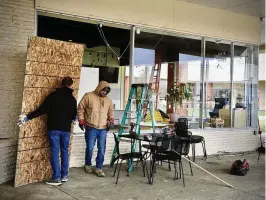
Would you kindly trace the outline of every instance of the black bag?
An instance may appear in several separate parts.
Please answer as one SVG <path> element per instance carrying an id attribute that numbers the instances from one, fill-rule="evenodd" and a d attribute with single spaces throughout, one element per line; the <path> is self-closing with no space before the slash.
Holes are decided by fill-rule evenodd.
<path id="1" fill-rule="evenodd" d="M 241 176 L 245 176 L 249 170 L 249 165 L 247 161 L 246 160 L 245 158 L 243 161 L 239 160 L 234 161 L 231 168 L 230 173 L 230 174 L 235 175 Z"/>

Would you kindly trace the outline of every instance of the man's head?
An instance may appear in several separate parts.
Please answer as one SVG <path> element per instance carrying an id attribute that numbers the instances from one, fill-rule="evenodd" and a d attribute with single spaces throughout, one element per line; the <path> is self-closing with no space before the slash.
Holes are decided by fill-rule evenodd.
<path id="1" fill-rule="evenodd" d="M 72 88 L 73 84 L 73 79 L 71 77 L 67 76 L 68 77 L 64 77 L 62 81 L 62 87 L 65 87 Z"/>
<path id="2" fill-rule="evenodd" d="M 108 87 L 104 87 L 99 93 L 99 94 L 100 97 L 104 97 L 110 92 L 110 88 Z"/>

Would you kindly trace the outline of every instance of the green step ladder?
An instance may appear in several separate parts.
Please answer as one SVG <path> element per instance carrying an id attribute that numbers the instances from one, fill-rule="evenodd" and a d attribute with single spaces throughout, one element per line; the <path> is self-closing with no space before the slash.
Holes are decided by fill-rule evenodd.
<path id="1" fill-rule="evenodd" d="M 127 119 L 131 120 L 135 119 L 135 131 L 136 134 L 140 134 L 140 125 L 141 119 L 143 115 L 143 107 L 145 103 L 147 103 L 149 108 L 149 110 L 151 117 L 151 123 L 153 131 L 154 134 L 155 132 L 155 128 L 154 111 L 154 107 L 153 103 L 149 94 L 149 84 L 132 84 L 131 87 L 127 103 L 119 129 L 118 136 L 117 136 L 119 141 L 120 140 L 120 136 L 124 133 L 130 131 L 126 131 L 125 128 L 131 128 L 133 127 L 125 124 Z M 116 160 L 117 154 L 117 150 L 115 146 L 111 159 L 110 166 L 112 168 Z M 136 100 L 136 111 L 131 111 L 132 100 Z M 133 141 L 131 148 L 132 152 L 135 152 L 136 146 L 136 141 Z M 139 152 L 141 152 L 141 143 L 139 140 Z M 136 113 L 136 117 L 132 117 L 132 113 Z M 132 165 L 130 166 L 130 170 L 131 172 Z M 127 115 L 131 115 L 130 117 Z"/>

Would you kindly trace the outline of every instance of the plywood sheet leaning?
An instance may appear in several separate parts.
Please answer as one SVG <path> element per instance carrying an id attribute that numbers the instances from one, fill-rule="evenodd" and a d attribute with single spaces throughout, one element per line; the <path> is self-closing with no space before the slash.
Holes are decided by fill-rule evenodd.
<path id="1" fill-rule="evenodd" d="M 82 61 L 84 49 L 83 45 L 37 37 L 32 37 L 29 41 L 26 65 L 22 106 L 22 114 L 26 114 L 38 108 L 45 98 L 53 91 L 60 86 L 62 78 L 66 76 L 71 76 L 74 80 L 74 96 L 77 97 Z M 47 136 L 46 116 L 42 116 L 32 120 L 21 127 L 19 135 L 18 150 L 17 155 L 15 181 L 15 186 L 19 186 L 31 183 L 45 180 L 51 178 L 51 168 L 49 160 L 50 159 L 49 144 Z M 69 149 L 71 149 L 71 140 Z"/>

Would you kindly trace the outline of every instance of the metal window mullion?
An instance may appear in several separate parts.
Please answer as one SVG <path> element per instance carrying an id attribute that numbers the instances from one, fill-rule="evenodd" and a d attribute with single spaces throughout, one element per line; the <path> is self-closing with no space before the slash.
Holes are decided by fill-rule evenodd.
<path id="1" fill-rule="evenodd" d="M 231 46 L 231 52 L 230 50 L 231 54 L 230 67 L 230 99 L 229 103 L 230 101 L 229 112 L 230 110 L 229 114 L 230 126 L 232 129 L 233 125 L 233 100 L 232 102 L 233 98 L 233 84 L 234 68 L 234 44 L 232 41 Z"/>
<path id="2" fill-rule="evenodd" d="M 134 72 L 134 56 L 135 40 L 135 26 L 132 26 L 130 32 L 130 56 L 129 71 L 129 82 L 130 88 L 133 82 Z"/>
<path id="3" fill-rule="evenodd" d="M 130 32 L 130 55 L 129 72 L 129 86 L 131 89 L 132 82 L 133 84 L 134 72 L 134 58 L 135 54 L 134 56 L 135 40 L 135 28 L 136 27 L 132 26 Z M 128 120 L 128 124 L 132 123 L 131 122 L 131 118 L 133 117 L 132 113 L 130 113 L 130 117 L 129 117 L 130 119 Z M 130 111 L 132 111 L 132 105 L 130 105 Z"/>
<path id="4" fill-rule="evenodd" d="M 204 128 L 203 124 L 203 120 L 204 106 L 205 108 L 204 104 L 203 99 L 204 101 L 205 87 L 204 89 L 205 77 L 205 57 L 206 45 L 206 41 L 204 37 L 201 40 L 201 54 L 202 60 L 201 67 L 200 78 L 201 76 L 200 85 L 201 85 L 200 88 L 200 128 L 202 129 Z"/>
<path id="5" fill-rule="evenodd" d="M 208 93 L 208 87 L 209 71 L 209 62 L 208 58 L 205 62 L 205 76 L 204 80 L 205 84 L 204 83 L 205 88 L 204 91 L 205 103 L 204 101 L 205 105 L 204 110 L 205 118 L 207 118 L 208 114 L 207 109 Z"/>

